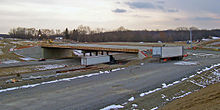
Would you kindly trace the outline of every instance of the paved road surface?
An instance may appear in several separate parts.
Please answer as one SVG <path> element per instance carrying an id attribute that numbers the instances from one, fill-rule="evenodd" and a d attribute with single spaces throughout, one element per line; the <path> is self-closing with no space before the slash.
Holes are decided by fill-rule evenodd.
<path id="1" fill-rule="evenodd" d="M 78 79 L 72 80 L 68 82 L 61 82 L 33 87 L 35 88 L 22 89 L 0 93 L 0 109 L 5 110 L 53 110 L 88 110 L 99 109 L 112 104 L 125 102 L 132 94 L 150 90 L 161 86 L 162 83 L 170 83 L 174 81 L 190 75 L 194 73 L 199 69 L 201 69 L 216 63 L 220 63 L 220 58 L 215 56 L 210 58 L 204 57 L 197 57 L 193 56 L 186 59 L 198 61 L 198 65 L 185 66 L 175 65 L 174 64 L 175 61 L 166 63 L 149 63 L 142 66 L 132 66 L 120 71 L 109 73 L 111 74 L 104 74 L 87 78 Z"/>

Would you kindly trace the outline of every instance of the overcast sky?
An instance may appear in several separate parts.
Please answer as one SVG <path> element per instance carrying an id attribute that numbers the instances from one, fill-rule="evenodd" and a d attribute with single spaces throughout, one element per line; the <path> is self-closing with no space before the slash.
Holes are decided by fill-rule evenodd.
<path id="1" fill-rule="evenodd" d="M 148 29 L 168 29 L 185 26 L 186 27 L 195 26 L 203 29 L 220 28 L 220 0 L 0 0 L 0 33 L 8 33 L 11 28 L 18 27 L 32 27 L 37 28 L 60 29 L 64 30 L 67 26 L 70 29 L 77 28 L 80 24 L 84 25 L 89 26 L 94 29 L 95 28 L 105 28 L 109 30 L 119 28 L 117 27 L 123 26 L 129 29 L 137 30 Z"/>

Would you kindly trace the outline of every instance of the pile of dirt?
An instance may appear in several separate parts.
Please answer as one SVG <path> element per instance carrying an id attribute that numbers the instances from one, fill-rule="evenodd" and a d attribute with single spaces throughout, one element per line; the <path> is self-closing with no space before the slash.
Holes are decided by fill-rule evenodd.
<path id="1" fill-rule="evenodd" d="M 179 99 L 176 100 L 172 102 L 161 108 L 159 109 L 162 110 L 195 110 L 219 110 L 220 106 L 220 92 L 219 87 L 220 89 L 220 83 L 216 83 L 216 84 L 211 85 L 198 91 L 191 94 L 183 98 Z"/>

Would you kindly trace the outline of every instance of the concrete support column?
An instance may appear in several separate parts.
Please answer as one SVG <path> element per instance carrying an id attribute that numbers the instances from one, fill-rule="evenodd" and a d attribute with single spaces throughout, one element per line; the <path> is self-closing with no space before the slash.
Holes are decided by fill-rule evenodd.
<path id="1" fill-rule="evenodd" d="M 96 51 L 96 56 L 98 56 L 98 51 Z"/>
<path id="2" fill-rule="evenodd" d="M 101 51 L 101 55 L 104 55 L 104 53 L 105 52 Z"/>
<path id="3" fill-rule="evenodd" d="M 107 50 L 106 54 L 109 55 L 109 52 Z"/>
<path id="4" fill-rule="evenodd" d="M 92 56 L 92 52 L 90 50 L 89 54 L 90 52 L 90 56 Z"/>

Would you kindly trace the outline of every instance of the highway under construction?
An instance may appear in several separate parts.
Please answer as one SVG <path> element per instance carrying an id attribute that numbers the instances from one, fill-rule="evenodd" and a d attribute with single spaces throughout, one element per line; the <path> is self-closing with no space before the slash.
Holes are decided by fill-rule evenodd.
<path id="1" fill-rule="evenodd" d="M 219 51 L 199 50 L 184 49 L 182 46 L 174 44 L 171 45 L 165 44 L 158 46 L 149 45 L 152 43 L 131 43 L 133 46 L 127 43 L 115 45 L 112 43 L 98 44 L 100 43 L 87 44 L 89 43 L 80 44 L 60 43 L 56 42 L 51 44 L 39 42 L 37 45 L 35 42 L 25 42 L 12 40 L 12 41 L 3 42 L 4 47 L 3 47 L 5 56 L 16 56 L 11 61 L 19 63 L 12 63 L 4 61 L 0 65 L 0 98 L 1 96 L 0 105 L 3 110 L 12 110 L 19 108 L 26 110 L 35 109 L 77 109 L 81 110 L 90 109 L 101 109 L 113 104 L 118 104 L 125 106 L 133 104 L 132 99 L 134 101 L 144 95 L 149 99 L 147 93 L 156 89 L 166 87 L 166 85 L 179 80 L 187 78 L 195 74 L 198 69 L 202 69 L 219 63 Z M 187 93 L 200 88 L 193 84 L 189 78 L 186 82 L 190 89 L 178 87 L 162 94 L 174 93 L 174 95 L 180 91 L 177 90 L 182 90 Z M 148 101 L 153 103 L 143 103 L 148 106 L 142 108 L 150 109 L 162 103 L 161 94 L 155 97 L 154 92 L 150 101 Z M 171 61 L 167 61 L 163 63 L 159 62 L 153 59 L 159 58 L 182 57 L 187 54 L 188 56 L 182 59 L 178 59 Z M 115 58 L 116 63 L 108 63 L 111 55 Z M 45 56 L 49 57 L 44 60 L 39 60 Z M 102 63 L 93 63 L 102 60 Z M 199 83 L 200 80 L 195 80 L 194 82 Z M 13 51 L 6 51 L 8 48 Z M 17 46 L 14 50 L 9 48 L 13 48 Z M 123 105 L 125 102 L 129 104 Z M 16 44 L 23 44 L 19 46 Z"/>

